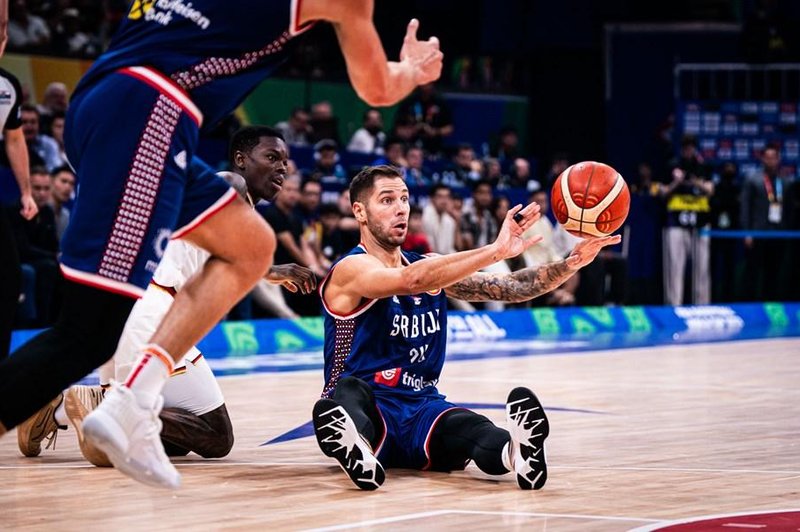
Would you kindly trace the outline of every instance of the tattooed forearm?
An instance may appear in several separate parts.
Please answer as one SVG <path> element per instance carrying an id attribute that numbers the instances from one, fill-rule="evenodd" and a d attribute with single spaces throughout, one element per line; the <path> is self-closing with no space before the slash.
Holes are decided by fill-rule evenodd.
<path id="1" fill-rule="evenodd" d="M 467 301 L 484 301 L 491 300 L 513 302 L 520 302 L 529 300 L 549 292 L 561 285 L 577 271 L 570 268 L 565 261 L 560 261 L 533 268 L 528 268 L 507 274 L 497 274 L 477 273 L 446 288 L 446 292 L 449 296 Z"/>

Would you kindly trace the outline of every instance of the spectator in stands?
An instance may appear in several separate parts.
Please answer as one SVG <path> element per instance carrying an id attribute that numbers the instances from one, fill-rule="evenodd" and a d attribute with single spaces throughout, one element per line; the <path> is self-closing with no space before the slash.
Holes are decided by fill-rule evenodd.
<path id="1" fill-rule="evenodd" d="M 499 131 L 497 141 L 490 151 L 491 156 L 497 159 L 502 167 L 503 173 L 509 173 L 512 167 L 513 161 L 521 156 L 519 149 L 519 140 L 518 133 L 515 127 L 511 126 L 505 126 Z"/>
<path id="2" fill-rule="evenodd" d="M 20 52 L 31 52 L 44 51 L 50 43 L 51 38 L 50 31 L 45 21 L 40 16 L 29 13 L 26 0 L 11 0 L 9 5 L 8 38 L 9 48 Z"/>
<path id="3" fill-rule="evenodd" d="M 523 267 L 537 267 L 547 263 L 562 260 L 571 250 L 565 251 L 554 237 L 557 230 L 547 216 L 550 205 L 547 192 L 543 190 L 536 190 L 530 197 L 530 201 L 537 203 L 540 207 L 541 218 L 523 234 L 523 238 L 530 238 L 536 236 L 541 236 L 542 240 L 522 253 Z M 575 295 L 580 282 L 580 271 L 558 288 L 542 297 L 531 301 L 532 305 L 562 306 L 575 304 L 576 297 Z"/>
<path id="4" fill-rule="evenodd" d="M 339 136 L 338 125 L 338 118 L 334 116 L 332 105 L 327 101 L 322 101 L 312 105 L 309 123 L 310 127 L 310 131 L 309 142 L 316 143 L 325 140 L 331 140 L 335 142 L 337 146 L 341 144 Z"/>
<path id="5" fill-rule="evenodd" d="M 405 145 L 409 146 L 422 147 L 422 143 L 418 140 L 416 132 L 417 128 L 415 119 L 411 116 L 404 116 L 396 114 L 395 119 L 394 126 L 391 132 L 391 136 L 400 139 Z"/>
<path id="6" fill-rule="evenodd" d="M 353 213 L 350 201 L 350 196 L 349 189 L 344 189 L 341 193 L 338 198 L 337 206 L 342 216 L 339 222 L 339 227 L 342 231 L 342 236 L 345 247 L 348 251 L 359 244 L 360 236 L 359 225 Z"/>
<path id="7" fill-rule="evenodd" d="M 514 159 L 511 174 L 508 181 L 508 186 L 512 188 L 521 188 L 526 190 L 529 192 L 534 192 L 542 188 L 540 182 L 533 178 L 530 162 L 526 159 L 521 157 Z"/>
<path id="8" fill-rule="evenodd" d="M 406 238 L 402 245 L 402 250 L 423 254 L 427 254 L 432 251 L 431 247 L 423 227 L 422 214 L 422 209 L 415 205 L 411 205 L 409 214 L 408 229 Z"/>
<path id="9" fill-rule="evenodd" d="M 384 155 L 373 162 L 373 165 L 379 165 L 383 164 L 392 166 L 401 170 L 406 178 L 407 177 L 408 163 L 405 157 L 405 145 L 401 139 L 395 137 L 391 137 L 386 142 Z"/>
<path id="10" fill-rule="evenodd" d="M 91 34 L 82 30 L 81 25 L 81 16 L 79 12 L 76 8 L 71 7 L 63 10 L 58 30 L 53 34 L 53 48 L 57 53 L 66 55 L 72 57 L 95 57 L 99 55 L 101 51 L 101 44 L 98 38 Z"/>
<path id="11" fill-rule="evenodd" d="M 540 184 L 546 189 L 550 189 L 557 178 L 570 164 L 570 160 L 569 155 L 565 152 L 556 152 L 553 157 L 550 168 L 544 179 Z"/>
<path id="12" fill-rule="evenodd" d="M 431 156 L 441 156 L 445 139 L 453 133 L 454 128 L 450 108 L 444 99 L 437 94 L 433 82 L 418 87 L 416 91 L 399 105 L 397 115 L 405 120 L 413 120 L 415 131 L 415 139 L 421 142 L 421 147 Z"/>
<path id="13" fill-rule="evenodd" d="M 340 158 L 338 153 L 336 141 L 330 140 L 321 140 L 314 145 L 314 151 L 315 165 L 310 174 L 311 179 L 324 183 L 332 183 L 347 184 L 347 173 L 345 169 L 339 162 Z"/>
<path id="14" fill-rule="evenodd" d="M 501 165 L 498 159 L 491 157 L 484 159 L 484 169 L 483 178 L 491 182 L 494 188 L 506 188 L 510 186 L 508 182 L 509 180 L 508 176 L 504 175 L 502 169 Z"/>
<path id="15" fill-rule="evenodd" d="M 57 112 L 53 114 L 50 129 L 52 137 L 57 142 L 60 157 L 63 161 L 67 161 L 65 150 L 64 140 L 65 112 Z"/>
<path id="16" fill-rule="evenodd" d="M 464 209 L 460 228 L 462 240 L 465 249 L 474 249 L 491 243 L 496 236 L 498 229 L 497 223 L 492 214 L 491 209 L 493 198 L 493 191 L 490 182 L 483 180 L 475 182 L 472 189 L 472 201 Z"/>
<path id="17" fill-rule="evenodd" d="M 70 213 L 65 204 L 71 200 L 75 189 L 76 177 L 73 171 L 67 164 L 54 170 L 52 174 L 52 189 L 50 205 L 54 212 L 54 214 L 57 236 L 60 241 L 68 225 L 69 221 Z"/>
<path id="18" fill-rule="evenodd" d="M 348 151 L 374 155 L 378 156 L 383 154 L 386 140 L 386 134 L 383 129 L 383 121 L 381 113 L 377 109 L 371 108 L 364 112 L 362 127 L 355 131 L 348 145 Z"/>
<path id="19" fill-rule="evenodd" d="M 420 148 L 411 146 L 407 151 L 405 158 L 407 166 L 405 174 L 406 183 L 410 186 L 429 186 L 432 181 L 430 170 L 425 165 L 424 151 Z"/>
<path id="20" fill-rule="evenodd" d="M 481 179 L 482 167 L 481 163 L 475 158 L 475 154 L 471 145 L 464 143 L 459 146 L 448 169 L 442 173 L 442 182 L 454 187 L 459 187 L 470 186 Z"/>
<path id="21" fill-rule="evenodd" d="M 749 231 L 772 231 L 781 230 L 786 227 L 787 213 L 786 196 L 791 187 L 791 178 L 780 174 L 781 159 L 777 147 L 769 145 L 763 151 L 761 157 L 762 167 L 746 177 L 742 187 L 740 214 L 740 222 L 743 229 Z M 759 239 L 751 236 L 744 239 L 746 262 L 744 278 L 745 299 L 752 301 L 762 300 L 777 301 L 782 300 L 783 292 L 788 284 L 783 259 L 788 250 L 787 242 L 781 240 L 771 239 Z"/>
<path id="22" fill-rule="evenodd" d="M 274 202 L 261 211 L 264 218 L 274 230 L 277 240 L 275 255 L 276 264 L 296 263 L 302 266 L 309 267 L 312 254 L 306 243 L 302 238 L 303 232 L 302 221 L 294 214 L 300 197 L 300 180 L 296 177 L 287 177 L 283 183 L 281 193 L 276 196 Z M 280 287 L 284 299 L 295 313 L 301 314 L 303 309 L 296 307 L 291 294 Z M 259 300 L 258 294 L 254 293 L 255 301 Z M 276 298 L 276 294 L 271 294 Z"/>
<path id="23" fill-rule="evenodd" d="M 450 213 L 452 201 L 451 189 L 447 185 L 439 183 L 432 186 L 429 193 L 429 201 L 423 209 L 422 214 L 423 229 L 434 252 L 440 254 L 449 254 L 461 249 L 460 241 L 461 235 L 456 219 Z"/>
<path id="24" fill-rule="evenodd" d="M 286 143 L 291 146 L 307 146 L 311 143 L 309 141 L 310 131 L 310 117 L 307 111 L 301 107 L 293 108 L 291 115 L 288 120 L 277 123 L 275 127 L 279 130 L 286 140 Z"/>
<path id="25" fill-rule="evenodd" d="M 48 172 L 67 163 L 62 159 L 58 144 L 52 137 L 40 133 L 39 113 L 34 105 L 26 104 L 21 107 L 21 115 L 23 134 L 24 134 L 32 166 L 44 166 Z"/>
<path id="26" fill-rule="evenodd" d="M 321 205 L 319 211 L 319 221 L 314 226 L 314 230 L 307 239 L 313 255 L 312 268 L 317 275 L 324 276 L 334 262 L 353 247 L 346 244 L 346 239 L 344 233 L 340 227 L 342 216 L 337 204 L 327 203 Z"/>
<path id="27" fill-rule="evenodd" d="M 701 305 L 710 303 L 711 280 L 709 271 L 710 251 L 710 239 L 700 231 L 710 228 L 710 199 L 714 193 L 714 185 L 710 178 L 705 164 L 697 149 L 697 142 L 695 138 L 687 135 L 682 139 L 680 158 L 671 173 L 671 181 L 661 190 L 667 205 L 667 218 L 664 233 L 664 275 L 665 303 L 674 306 L 684 304 L 684 277 L 687 260 L 691 260 L 692 270 L 691 284 L 693 294 L 692 303 Z"/>
<path id="28" fill-rule="evenodd" d="M 51 191 L 52 187 L 51 177 L 43 167 L 36 167 L 31 170 L 30 178 L 33 199 L 38 207 L 38 214 L 30 220 L 26 220 L 18 213 L 14 212 L 11 218 L 11 225 L 24 274 L 34 278 L 35 294 L 25 295 L 35 300 L 36 313 L 31 322 L 22 324 L 23 326 L 40 327 L 51 325 L 55 316 L 54 307 L 56 303 L 59 271 L 57 256 L 59 251 L 54 212 L 50 204 L 52 197 Z"/>
<path id="29" fill-rule="evenodd" d="M 318 210 L 321 202 L 322 187 L 319 181 L 309 180 L 302 181 L 299 200 L 294 213 L 297 218 L 300 219 L 304 229 L 307 229 L 314 224 L 318 220 L 319 214 Z"/>
<path id="30" fill-rule="evenodd" d="M 52 123 L 57 113 L 64 118 L 68 105 L 68 91 L 66 85 L 61 82 L 51 82 L 46 88 L 44 92 L 42 103 L 36 106 L 39 116 L 39 130 L 47 135 L 54 136 L 52 130 Z M 62 140 L 63 138 L 63 126 L 62 128 Z"/>
<path id="31" fill-rule="evenodd" d="M 739 230 L 740 199 L 741 188 L 738 182 L 738 171 L 736 165 L 732 162 L 727 162 L 722 165 L 716 185 L 714 195 L 711 199 L 711 225 L 713 230 Z M 735 240 L 726 238 L 713 238 L 711 242 L 711 251 L 712 277 L 714 281 L 712 288 L 714 302 L 732 302 L 737 300 L 736 295 L 742 291 L 736 286 L 736 268 L 732 266 L 737 264 L 737 250 L 738 244 Z"/>

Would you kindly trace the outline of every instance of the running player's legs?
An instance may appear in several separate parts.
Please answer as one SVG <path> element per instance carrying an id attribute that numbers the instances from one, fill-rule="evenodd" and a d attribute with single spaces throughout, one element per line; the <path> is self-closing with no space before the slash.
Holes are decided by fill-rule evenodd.
<path id="1" fill-rule="evenodd" d="M 219 457 L 227 455 L 233 445 L 233 435 L 231 423 L 225 407 L 222 392 L 210 368 L 198 349 L 193 346 L 176 365 L 172 375 L 167 381 L 162 392 L 164 399 L 164 406 L 159 416 L 163 425 L 161 437 L 168 455 L 184 455 L 191 451 L 205 457 Z M 127 378 L 139 355 L 141 348 L 145 346 L 173 302 L 173 292 L 166 288 L 150 284 L 144 295 L 134 306 L 129 317 L 114 356 L 116 379 L 121 382 Z"/>
<path id="2" fill-rule="evenodd" d="M 62 263 L 67 281 L 62 312 L 54 327 L 20 349 L 9 363 L 0 367 L 0 422 L 8 428 L 21 422 L 54 397 L 67 386 L 103 363 L 113 352 L 134 298 L 141 294 L 158 259 L 155 244 L 158 234 L 175 227 L 186 178 L 175 156 L 192 148 L 197 139 L 197 124 L 151 87 L 128 76 L 117 74 L 107 78 L 73 100 L 67 122 L 67 152 L 80 180 L 78 199 L 72 212 L 70 225 L 62 242 Z M 124 107 L 116 98 L 125 93 Z"/>

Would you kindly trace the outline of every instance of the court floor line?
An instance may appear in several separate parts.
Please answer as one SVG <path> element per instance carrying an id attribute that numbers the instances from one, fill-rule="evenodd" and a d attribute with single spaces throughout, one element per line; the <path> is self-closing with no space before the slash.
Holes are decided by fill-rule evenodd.
<path id="1" fill-rule="evenodd" d="M 723 469 L 712 468 L 638 467 L 629 466 L 613 467 L 554 465 L 548 464 L 549 469 L 579 470 L 629 471 L 683 473 L 751 474 L 780 475 L 790 475 L 788 479 L 800 477 L 800 471 L 792 470 Z M 282 462 L 260 461 L 199 461 L 173 462 L 177 468 L 188 467 L 245 467 L 249 466 L 266 467 L 277 467 L 284 466 L 301 467 L 336 466 L 335 461 L 315 462 Z M 42 464 L 28 464 L 0 465 L 0 470 L 9 470 L 18 469 L 22 470 L 75 469 L 87 468 L 92 470 L 96 467 L 86 463 L 46 463 Z M 785 477 L 777 480 L 786 480 Z"/>
<path id="2" fill-rule="evenodd" d="M 434 511 L 405 514 L 391 517 L 368 520 L 325 527 L 310 529 L 306 532 L 323 532 L 349 529 L 353 528 L 386 524 L 452 514 L 467 515 L 486 515 L 530 517 L 544 517 L 592 520 L 619 521 L 645 523 L 658 523 L 658 519 L 632 517 L 602 516 L 595 515 L 575 514 L 540 513 L 532 512 L 488 511 L 446 509 Z"/>

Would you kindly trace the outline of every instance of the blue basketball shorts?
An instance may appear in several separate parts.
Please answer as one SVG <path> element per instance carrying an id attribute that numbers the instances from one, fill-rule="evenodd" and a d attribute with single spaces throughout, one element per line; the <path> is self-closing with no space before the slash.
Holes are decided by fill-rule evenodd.
<path id="1" fill-rule="evenodd" d="M 142 297 L 169 239 L 183 236 L 235 199 L 235 191 L 207 165 L 195 157 L 202 115 L 183 90 L 157 71 L 142 67 L 129 67 L 106 76 L 74 96 L 71 102 L 65 126 L 66 154 L 77 175 L 78 185 L 77 197 L 62 244 L 61 266 L 64 276 L 69 280 L 132 297 Z"/>
<path id="2" fill-rule="evenodd" d="M 424 396 L 375 393 L 376 403 L 384 423 L 384 434 L 383 439 L 376 448 L 376 456 L 385 468 L 401 468 L 425 470 L 432 468 L 429 449 L 431 435 L 442 415 L 451 410 L 461 408 L 447 401 L 439 394 L 422 395 Z"/>

